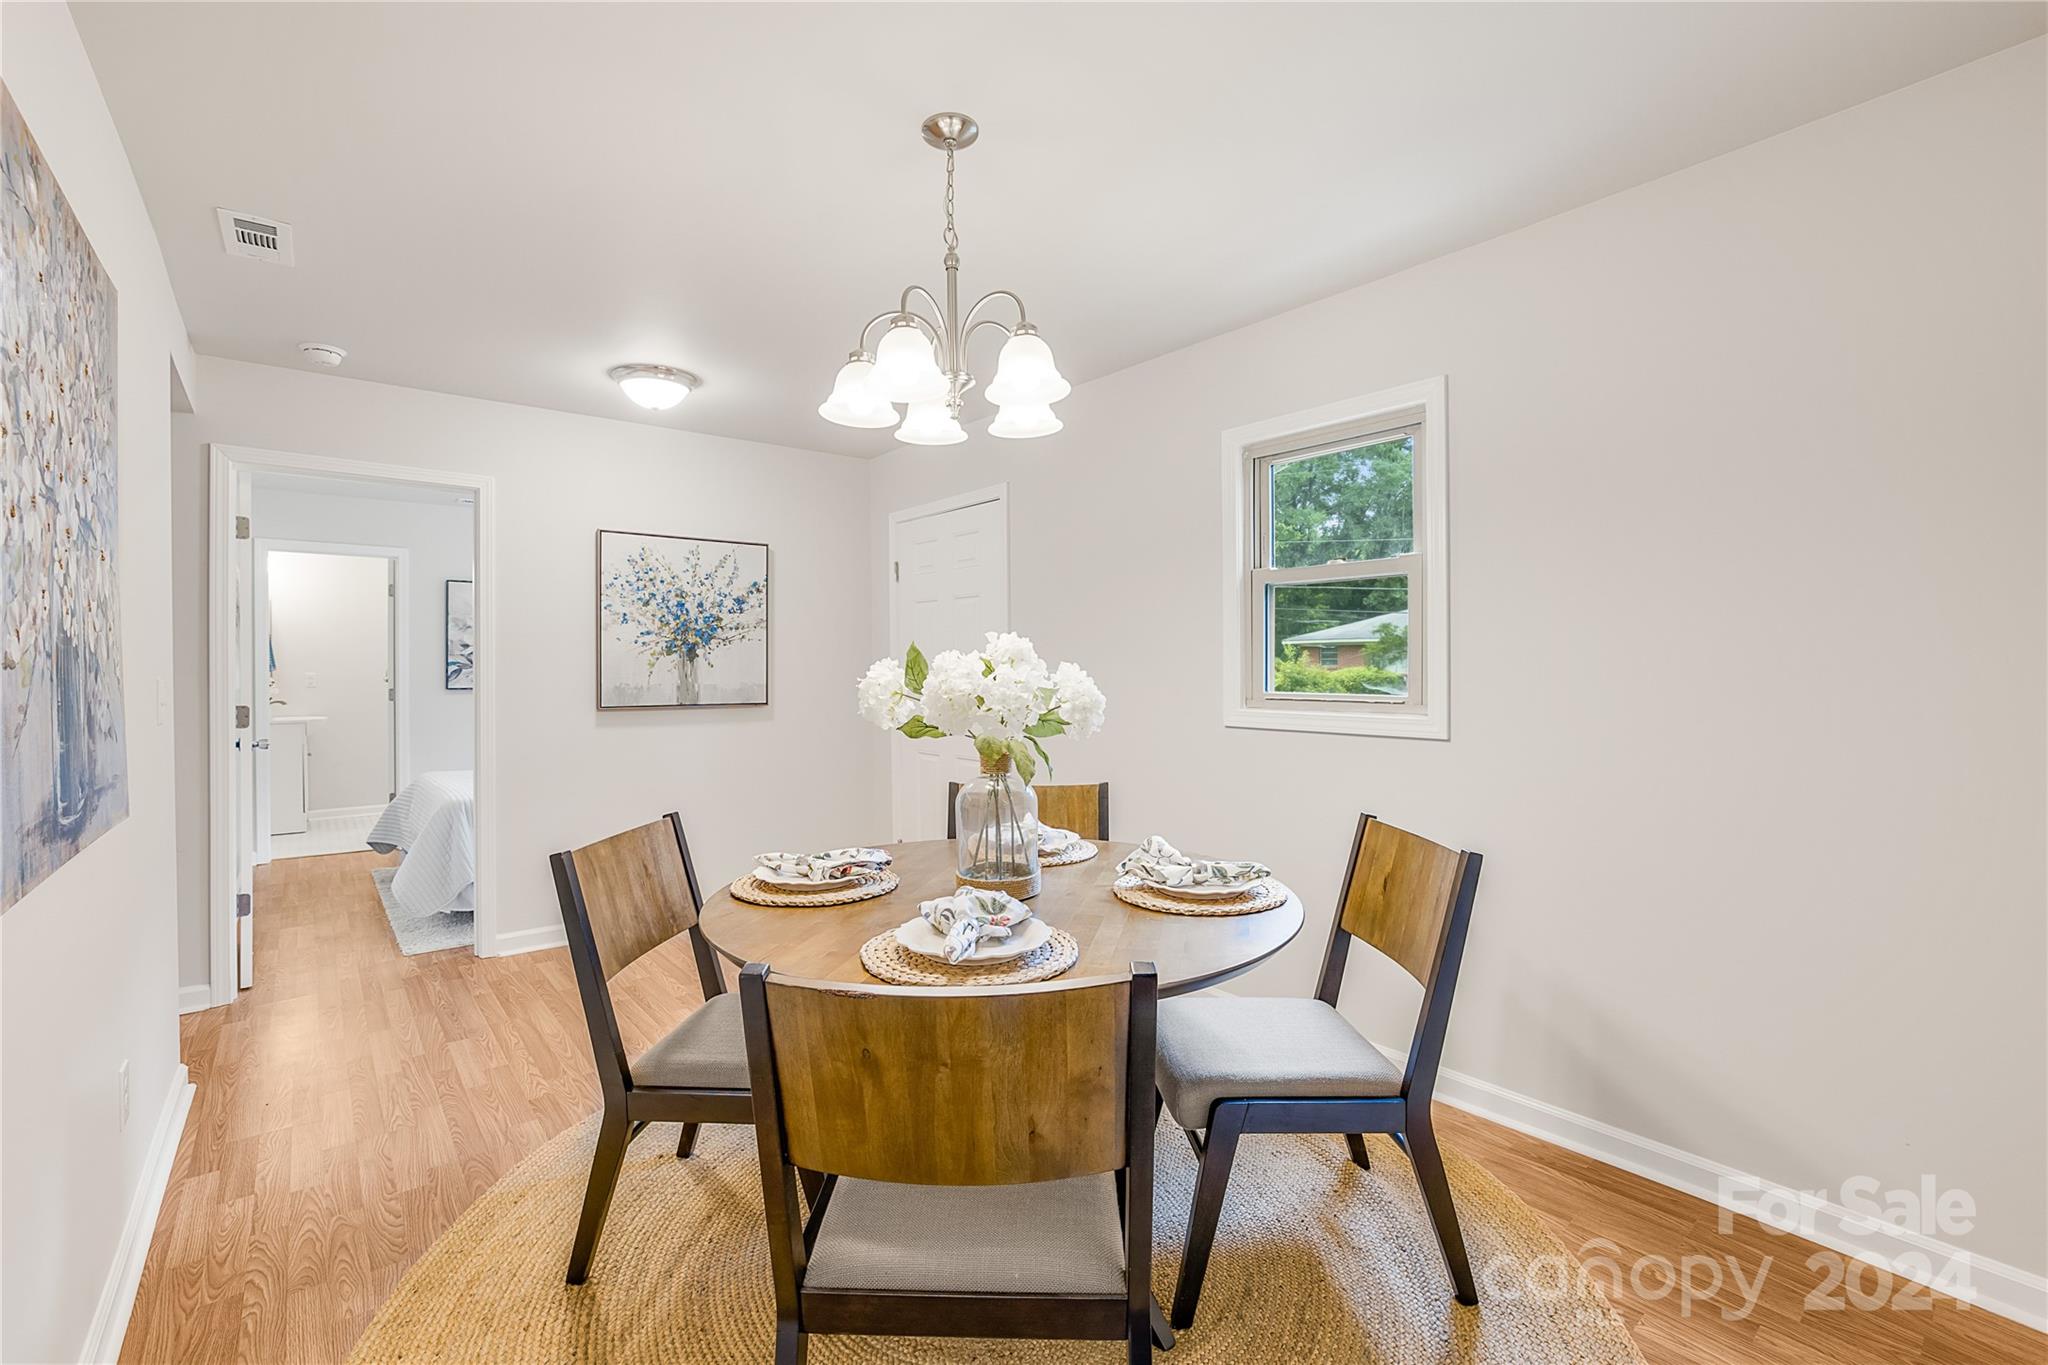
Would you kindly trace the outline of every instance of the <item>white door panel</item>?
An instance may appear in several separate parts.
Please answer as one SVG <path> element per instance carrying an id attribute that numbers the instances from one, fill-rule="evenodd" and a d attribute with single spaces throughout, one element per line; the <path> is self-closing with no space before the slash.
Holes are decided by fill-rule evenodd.
<path id="1" fill-rule="evenodd" d="M 929 657 L 943 650 L 979 648 L 986 633 L 1009 628 L 1006 502 L 999 496 L 977 504 L 892 523 L 892 652 L 900 657 L 913 642 Z M 893 829 L 897 839 L 943 838 L 947 783 L 968 780 L 978 769 L 971 746 L 963 739 L 896 741 L 892 746 Z"/>
<path id="2" fill-rule="evenodd" d="M 233 703 L 242 725 L 235 730 L 232 807 L 234 816 L 234 886 L 236 897 L 234 924 L 238 987 L 253 986 L 254 954 L 253 917 L 253 867 L 256 826 L 256 758 L 254 717 L 264 704 L 255 687 L 254 555 L 252 535 L 242 535 L 232 541 L 233 607 Z M 234 505 L 238 526 L 246 527 L 253 510 L 252 479 L 245 473 L 236 476 Z"/>

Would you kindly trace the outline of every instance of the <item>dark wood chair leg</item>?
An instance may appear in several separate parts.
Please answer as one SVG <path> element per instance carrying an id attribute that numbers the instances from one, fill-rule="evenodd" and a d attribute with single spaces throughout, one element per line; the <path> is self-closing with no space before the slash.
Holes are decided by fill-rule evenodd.
<path id="1" fill-rule="evenodd" d="M 584 1201 L 569 1260 L 566 1277 L 567 1283 L 574 1285 L 586 1282 L 589 1267 L 617 1180 L 631 1131 L 624 1114 L 607 1111 L 601 1122 Z"/>
<path id="2" fill-rule="evenodd" d="M 1345 1134 L 1351 1159 L 1360 1169 L 1371 1170 L 1369 1154 L 1362 1134 Z"/>
<path id="3" fill-rule="evenodd" d="M 1404 1135 L 1404 1145 L 1412 1161 L 1452 1281 L 1457 1302 L 1468 1306 L 1477 1304 L 1478 1299 L 1447 1176 L 1429 1118 L 1424 1110 L 1412 1109 L 1408 1116 L 1409 1127 Z"/>
<path id="4" fill-rule="evenodd" d="M 803 1365 L 807 1361 L 808 1335 L 802 1331 L 795 1321 L 784 1319 L 778 1320 L 775 1350 L 775 1365 Z"/>
<path id="5" fill-rule="evenodd" d="M 1176 1340 L 1175 1335 L 1164 1313 L 1158 1303 L 1156 1297 L 1151 1297 L 1149 1314 L 1152 1342 L 1157 1349 L 1169 1351 L 1174 1348 Z"/>
<path id="6" fill-rule="evenodd" d="M 1225 1102 L 1213 1109 L 1196 1185 L 1170 1319 L 1172 1328 L 1184 1330 L 1193 1323 L 1237 1145 L 1248 1114 L 1244 1104 Z"/>
<path id="7" fill-rule="evenodd" d="M 695 1122 L 686 1122 L 681 1125 L 681 1130 L 676 1154 L 679 1159 L 687 1159 L 692 1155 L 698 1135 L 700 1125 Z"/>
<path id="8" fill-rule="evenodd" d="M 1153 1341 L 1149 1313 L 1132 1312 L 1128 1318 L 1127 1331 L 1128 1365 L 1149 1365 L 1153 1355 Z"/>

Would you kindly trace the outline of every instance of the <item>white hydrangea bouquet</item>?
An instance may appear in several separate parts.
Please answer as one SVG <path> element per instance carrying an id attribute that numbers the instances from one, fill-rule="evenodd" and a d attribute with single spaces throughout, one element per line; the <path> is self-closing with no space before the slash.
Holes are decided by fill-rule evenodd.
<path id="1" fill-rule="evenodd" d="M 1107 699 L 1086 671 L 1070 662 L 1048 667 L 1029 639 L 1015 634 L 989 632 L 983 650 L 946 650 L 927 660 L 913 642 L 903 659 L 886 658 L 873 663 L 856 687 L 860 714 L 872 723 L 914 739 L 969 738 L 980 759 L 982 779 L 963 785 L 957 801 L 955 824 L 960 842 L 959 881 L 1026 897 L 1039 889 L 1037 800 L 1028 787 L 1041 761 L 1052 766 L 1041 741 L 1061 734 L 1087 738 L 1101 730 Z"/>
<path id="2" fill-rule="evenodd" d="M 1049 668 L 1028 638 L 1014 634 L 989 632 L 980 651 L 946 650 L 927 661 L 914 642 L 903 659 L 886 658 L 873 663 L 857 685 L 859 713 L 874 724 L 914 739 L 968 737 L 985 763 L 1007 758 L 1028 781 L 1036 774 L 1035 756 L 1051 765 L 1040 740 L 1063 734 L 1084 738 L 1101 730 L 1107 701 L 1089 674 L 1071 661 Z"/>

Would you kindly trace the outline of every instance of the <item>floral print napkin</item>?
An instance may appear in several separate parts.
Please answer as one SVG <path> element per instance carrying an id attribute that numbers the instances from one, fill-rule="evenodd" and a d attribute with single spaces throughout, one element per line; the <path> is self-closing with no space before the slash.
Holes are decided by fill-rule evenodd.
<path id="1" fill-rule="evenodd" d="M 945 956 L 949 963 L 958 964 L 970 956 L 982 941 L 1009 938 L 1014 926 L 1031 918 L 1033 913 L 1027 905 L 1003 892 L 964 886 L 952 895 L 920 903 L 919 912 L 928 924 L 945 938 Z"/>
<path id="2" fill-rule="evenodd" d="M 1161 836 L 1154 835 L 1149 837 L 1118 864 L 1119 873 L 1136 874 L 1142 881 L 1168 888 L 1242 886 L 1269 876 L 1270 868 L 1256 861 L 1199 859 L 1183 854 Z"/>
<path id="3" fill-rule="evenodd" d="M 1080 841 L 1080 836 L 1074 831 L 1055 827 L 1041 826 L 1039 830 L 1038 841 L 1039 852 L 1043 855 L 1052 855 L 1061 853 Z"/>
<path id="4" fill-rule="evenodd" d="M 758 854 L 755 859 L 757 869 L 775 874 L 786 879 L 799 879 L 819 883 L 842 880 L 872 869 L 888 866 L 892 861 L 892 856 L 881 848 L 839 848 L 816 854 L 773 852 Z"/>

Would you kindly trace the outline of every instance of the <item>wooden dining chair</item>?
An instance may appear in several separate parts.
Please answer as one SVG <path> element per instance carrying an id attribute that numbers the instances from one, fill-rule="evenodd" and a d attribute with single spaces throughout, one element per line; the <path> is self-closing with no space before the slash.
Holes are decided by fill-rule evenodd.
<path id="1" fill-rule="evenodd" d="M 1477 1295 L 1432 1122 L 1431 1101 L 1482 859 L 1480 853 L 1456 851 L 1361 814 L 1315 997 L 1304 999 L 1201 995 L 1163 1001 L 1159 1010 L 1158 1093 L 1195 1150 L 1201 1164 L 1170 1318 L 1175 1329 L 1192 1324 L 1239 1139 L 1247 1133 L 1344 1134 L 1354 1163 L 1370 1168 L 1362 1133 L 1392 1133 L 1412 1162 L 1459 1304 L 1476 1304 Z M 1390 958 L 1424 986 L 1423 1001 L 1405 1067 L 1395 1065 L 1336 1011 L 1350 943 L 1355 936 Z"/>
<path id="2" fill-rule="evenodd" d="M 1089 840 L 1109 840 L 1109 783 L 1098 784 L 1037 785 L 1032 788 L 1039 802 L 1039 819 L 1042 826 L 1069 829 Z M 957 838 L 957 798 L 962 784 L 949 782 L 947 796 L 946 839 Z"/>
<path id="3" fill-rule="evenodd" d="M 1154 1339 L 1169 1347 L 1173 1338 L 1150 1292 L 1155 1108 L 1151 1090 L 1157 996 L 1152 964 L 1138 963 L 1128 976 L 1003 988 L 859 987 L 778 977 L 764 963 L 746 966 L 739 984 L 754 1094 L 761 1098 L 756 1124 L 777 1309 L 777 1365 L 804 1361 L 810 1334 L 1127 1340 L 1130 1361 L 1149 1361 Z M 807 1218 L 799 1216 L 798 1187 L 807 1172 L 822 1172 Z"/>
<path id="4" fill-rule="evenodd" d="M 738 999 L 727 993 L 715 953 L 697 923 L 702 900 L 678 813 L 664 818 L 551 858 L 572 961 L 594 1051 L 603 1104 L 597 1143 L 566 1275 L 569 1284 L 584 1283 L 628 1144 L 653 1121 L 682 1122 L 677 1156 L 690 1156 L 700 1123 L 752 1123 L 753 1113 Z M 637 959 L 680 934 L 688 934 L 705 1003 L 629 1065 L 611 1002 L 609 982 Z"/>

